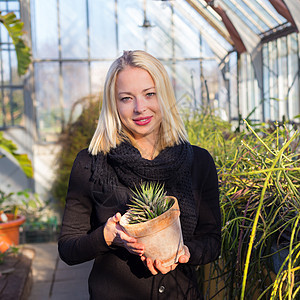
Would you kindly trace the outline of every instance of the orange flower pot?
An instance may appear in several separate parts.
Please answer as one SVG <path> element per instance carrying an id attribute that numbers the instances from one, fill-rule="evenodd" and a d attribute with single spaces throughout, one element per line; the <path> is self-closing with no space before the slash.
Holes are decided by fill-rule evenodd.
<path id="1" fill-rule="evenodd" d="M 177 262 L 179 257 L 185 253 L 183 246 L 183 241 L 180 220 L 179 218 L 180 214 L 179 206 L 176 198 L 171 196 L 167 196 L 174 199 L 174 204 L 169 210 L 157 217 L 148 221 L 135 224 L 128 224 L 127 213 L 124 214 L 121 219 L 120 224 L 129 235 L 136 238 L 138 242 L 145 245 L 145 249 L 144 256 L 152 259 L 153 262 L 156 259 L 161 260 L 163 266 L 167 267 Z"/>
<path id="2" fill-rule="evenodd" d="M 19 228 L 25 221 L 25 217 L 23 216 L 18 216 L 15 220 L 13 214 L 6 214 L 8 218 L 8 222 L 2 223 L 0 223 L 0 252 L 2 253 L 9 249 L 10 246 L 19 244 Z"/>

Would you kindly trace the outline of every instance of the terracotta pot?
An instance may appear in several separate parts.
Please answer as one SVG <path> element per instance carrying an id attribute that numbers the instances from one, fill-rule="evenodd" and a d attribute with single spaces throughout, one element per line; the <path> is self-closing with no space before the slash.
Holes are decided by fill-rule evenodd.
<path id="1" fill-rule="evenodd" d="M 157 259 L 161 260 L 164 267 L 167 267 L 177 262 L 179 257 L 184 254 L 183 241 L 180 220 L 179 218 L 180 212 L 177 200 L 175 197 L 168 196 L 169 198 L 173 198 L 175 200 L 173 206 L 168 211 L 157 217 L 148 221 L 136 224 L 128 224 L 127 213 L 124 214 L 121 219 L 120 224 L 129 235 L 136 238 L 139 243 L 143 243 L 145 246 L 145 257 L 149 257 L 154 261 Z"/>
<path id="2" fill-rule="evenodd" d="M 14 219 L 14 215 L 12 214 L 7 214 L 8 220 L 8 222 L 4 223 L 0 223 L 0 252 L 5 252 L 10 246 L 19 244 L 19 228 L 25 221 L 25 217 L 23 216 L 18 216 L 17 219 Z"/>

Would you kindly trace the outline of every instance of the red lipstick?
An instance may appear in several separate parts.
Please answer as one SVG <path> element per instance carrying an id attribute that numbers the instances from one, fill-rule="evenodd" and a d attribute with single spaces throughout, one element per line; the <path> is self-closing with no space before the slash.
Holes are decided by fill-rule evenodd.
<path id="1" fill-rule="evenodd" d="M 136 124 L 140 126 L 146 125 L 150 123 L 152 119 L 152 116 L 147 116 L 145 117 L 141 117 L 133 119 L 133 120 L 135 123 Z"/>

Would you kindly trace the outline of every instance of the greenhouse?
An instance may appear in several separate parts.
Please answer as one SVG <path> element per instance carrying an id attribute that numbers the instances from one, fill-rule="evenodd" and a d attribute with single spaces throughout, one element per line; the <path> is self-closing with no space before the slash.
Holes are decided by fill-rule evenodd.
<path id="1" fill-rule="evenodd" d="M 166 69 L 174 90 L 180 116 L 183 120 L 190 143 L 207 149 L 214 159 L 218 172 L 222 221 L 222 239 L 221 254 L 218 260 L 198 270 L 199 281 L 206 299 L 297 299 L 300 295 L 300 215 L 300 125 L 300 0 L 79 0 L 0 0 L 1 23 L 0 40 L 1 49 L 0 138 L 0 191 L 3 201 L 15 195 L 27 203 L 23 208 L 28 214 L 22 239 L 24 243 L 32 242 L 25 235 L 29 220 L 48 224 L 53 230 L 48 238 L 53 242 L 57 238 L 72 164 L 78 151 L 88 147 L 96 127 L 102 101 L 105 77 L 111 64 L 127 50 L 144 50 L 158 59 Z M 34 199 L 39 203 L 32 208 L 28 203 Z"/>

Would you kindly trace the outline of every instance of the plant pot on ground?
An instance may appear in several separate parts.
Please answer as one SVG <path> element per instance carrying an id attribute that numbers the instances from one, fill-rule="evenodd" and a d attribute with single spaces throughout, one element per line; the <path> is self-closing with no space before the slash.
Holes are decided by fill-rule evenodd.
<path id="1" fill-rule="evenodd" d="M 26 190 L 15 193 L 6 193 L 0 190 L 0 252 L 4 252 L 11 246 L 18 245 L 20 237 L 19 230 L 20 232 L 20 226 L 24 223 L 26 219 L 28 220 L 29 212 L 33 209 L 37 209 L 40 205 L 40 201 L 37 195 L 33 195 L 30 191 Z"/>
<path id="2" fill-rule="evenodd" d="M 3 253 L 9 249 L 12 245 L 18 245 L 19 243 L 19 229 L 21 225 L 25 222 L 25 217 L 23 216 L 18 216 L 16 217 L 12 214 L 6 214 L 7 220 L 5 223 L 0 223 L 0 252 Z"/>
<path id="3" fill-rule="evenodd" d="M 150 183 L 142 183 L 139 190 L 133 191 L 133 195 L 131 204 L 129 204 L 129 209 L 121 218 L 120 224 L 129 235 L 134 237 L 141 243 L 145 245 L 145 257 L 150 258 L 154 261 L 159 258 L 165 268 L 177 262 L 180 256 L 184 254 L 183 241 L 180 220 L 179 218 L 180 212 L 177 199 L 171 196 L 165 196 L 164 187 L 158 184 Z"/>

